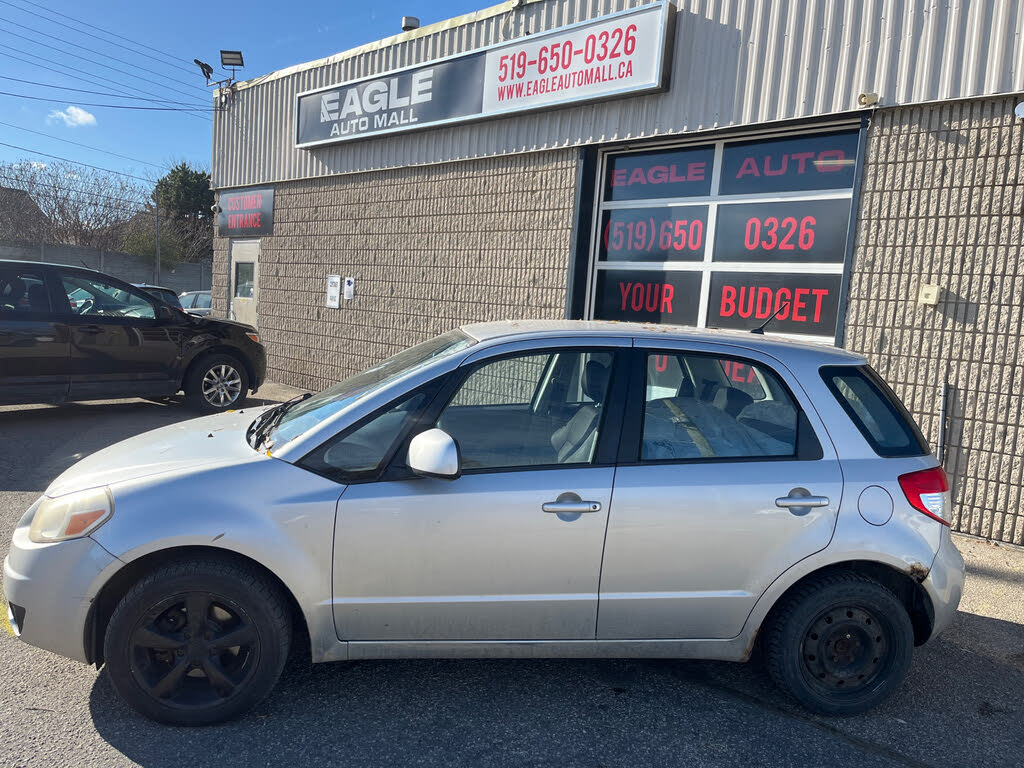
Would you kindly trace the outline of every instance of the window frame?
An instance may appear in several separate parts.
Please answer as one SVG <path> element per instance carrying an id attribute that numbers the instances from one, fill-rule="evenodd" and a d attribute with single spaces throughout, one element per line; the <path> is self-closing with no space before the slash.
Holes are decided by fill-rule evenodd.
<path id="1" fill-rule="evenodd" d="M 164 305 L 162 301 L 150 295 L 143 290 L 106 274 L 60 266 L 55 266 L 52 273 L 56 289 L 62 297 L 59 312 L 72 323 L 91 325 L 95 324 L 130 325 L 141 323 L 155 325 L 160 322 L 159 307 Z M 64 282 L 65 276 L 71 276 L 80 280 L 97 281 L 136 296 L 151 306 L 153 310 L 153 317 L 118 317 L 102 315 L 82 315 L 72 312 Z"/>
<path id="2" fill-rule="evenodd" d="M 385 478 L 403 446 L 407 447 L 412 435 L 421 431 L 425 421 L 424 417 L 434 405 L 439 393 L 443 386 L 445 374 L 404 392 L 403 392 L 365 416 L 359 419 L 310 450 L 295 462 L 295 466 L 342 485 L 357 485 L 377 482 Z M 383 455 L 382 459 L 375 469 L 360 473 L 350 473 L 340 468 L 328 471 L 322 471 L 311 465 L 306 461 L 316 454 L 320 454 L 336 442 L 340 442 L 369 423 L 384 415 L 402 401 L 412 398 L 421 393 L 426 393 L 426 399 L 418 414 L 404 425 Z"/>
<path id="3" fill-rule="evenodd" d="M 36 311 L 5 313 L 0 320 L 5 323 L 22 321 L 45 322 L 54 322 L 63 316 L 59 309 L 59 304 L 55 304 L 54 288 L 52 276 L 46 265 L 35 265 L 14 261 L 0 261 L 0 267 L 18 272 L 25 271 L 40 279 L 47 292 L 47 297 L 50 309 L 44 312 Z"/>
<path id="4" fill-rule="evenodd" d="M 658 465 L 744 463 L 767 461 L 776 462 L 815 461 L 824 459 L 822 442 L 806 414 L 805 409 L 784 376 L 768 363 L 738 354 L 730 350 L 713 351 L 651 346 L 636 346 L 632 351 L 633 356 L 629 363 L 629 384 L 618 459 L 618 466 L 654 466 Z M 647 357 L 655 355 L 698 356 L 719 360 L 724 358 L 765 369 L 773 375 L 797 410 L 797 434 L 794 454 L 777 456 L 771 455 L 731 457 L 709 457 L 654 459 L 643 459 L 641 455 L 646 399 Z"/>
<path id="5" fill-rule="evenodd" d="M 601 421 L 593 460 L 585 464 L 539 464 L 493 468 L 463 468 L 461 475 L 500 474 L 512 472 L 585 469 L 616 466 L 629 376 L 624 374 L 623 360 L 627 358 L 631 350 L 627 347 L 597 343 L 593 345 L 578 344 L 550 345 L 521 348 L 482 357 L 473 357 L 448 374 L 441 388 L 421 415 L 417 428 L 406 434 L 381 477 L 381 481 L 407 480 L 419 477 L 403 466 L 396 463 L 408 446 L 410 440 L 423 429 L 433 428 L 441 414 L 469 376 L 480 367 L 514 357 L 567 353 L 606 352 L 612 354 L 611 373 L 607 401 Z M 544 372 L 541 385 L 545 384 L 548 371 Z"/>
<path id="6" fill-rule="evenodd" d="M 910 458 L 925 457 L 932 454 L 932 449 L 912 416 L 902 401 L 880 375 L 868 364 L 861 365 L 836 365 L 822 366 L 819 370 L 822 381 L 870 447 L 881 458 Z M 866 425 L 853 408 L 848 399 L 839 392 L 834 378 L 844 373 L 848 376 L 858 376 L 876 391 L 884 407 L 906 430 L 905 434 L 912 442 L 916 442 L 918 450 L 914 452 L 910 446 L 905 450 L 889 450 L 879 444 Z"/>

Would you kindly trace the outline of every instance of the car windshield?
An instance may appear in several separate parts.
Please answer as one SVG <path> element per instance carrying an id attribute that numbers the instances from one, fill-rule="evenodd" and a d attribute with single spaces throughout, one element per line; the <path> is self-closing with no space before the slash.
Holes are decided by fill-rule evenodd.
<path id="1" fill-rule="evenodd" d="M 476 340 L 459 330 L 455 330 L 407 349 L 385 360 L 376 366 L 350 377 L 327 389 L 295 405 L 285 413 L 268 439 L 275 444 L 281 445 L 302 434 L 349 405 L 387 384 L 412 372 L 435 360 L 455 353 L 476 344 Z"/>

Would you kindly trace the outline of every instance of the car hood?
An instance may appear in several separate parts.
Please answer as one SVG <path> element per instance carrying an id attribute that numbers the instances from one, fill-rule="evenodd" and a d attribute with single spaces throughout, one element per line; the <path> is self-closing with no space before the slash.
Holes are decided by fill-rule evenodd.
<path id="1" fill-rule="evenodd" d="M 230 326 L 249 333 L 256 333 L 256 328 L 250 325 L 236 321 L 223 318 L 216 318 L 205 316 L 191 315 L 195 321 L 195 325 L 200 328 L 208 328 L 220 326 Z"/>
<path id="2" fill-rule="evenodd" d="M 144 433 L 107 447 L 83 459 L 60 475 L 46 490 L 46 495 L 52 497 L 90 488 L 132 480 L 152 475 L 232 464 L 259 459 L 262 455 L 249 446 L 245 438 L 246 428 L 264 408 L 247 408 L 242 410 L 193 419 Z"/>

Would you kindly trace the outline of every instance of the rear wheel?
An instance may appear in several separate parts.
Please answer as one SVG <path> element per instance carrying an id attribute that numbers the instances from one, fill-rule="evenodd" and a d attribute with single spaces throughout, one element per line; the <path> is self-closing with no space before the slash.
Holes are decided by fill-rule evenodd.
<path id="1" fill-rule="evenodd" d="M 822 577 L 800 587 L 781 604 L 767 629 L 765 652 L 768 670 L 775 682 L 809 710 L 823 715 L 849 715 L 865 711 L 879 704 L 898 688 L 909 669 L 913 645 L 913 628 L 905 607 L 891 591 L 879 583 L 853 573 L 841 573 Z"/>
<path id="2" fill-rule="evenodd" d="M 248 391 L 249 383 L 245 367 L 234 357 L 224 354 L 213 354 L 200 359 L 190 370 L 185 382 L 185 392 L 186 402 L 192 407 L 207 413 L 214 413 L 227 410 L 241 405 Z"/>
<path id="3" fill-rule="evenodd" d="M 135 584 L 117 606 L 106 629 L 104 652 L 113 686 L 127 703 L 151 719 L 175 725 L 208 725 L 238 716 L 258 704 L 273 688 L 287 659 L 291 640 L 291 625 L 287 603 L 277 587 L 255 569 L 213 559 L 199 558 L 157 569 Z"/>

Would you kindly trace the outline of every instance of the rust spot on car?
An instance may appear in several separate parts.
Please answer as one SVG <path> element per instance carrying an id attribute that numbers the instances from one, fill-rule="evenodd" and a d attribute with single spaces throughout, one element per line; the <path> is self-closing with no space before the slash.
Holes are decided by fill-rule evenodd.
<path id="1" fill-rule="evenodd" d="M 921 583 L 926 579 L 930 570 L 920 563 L 912 563 L 907 572 L 916 582 Z"/>

